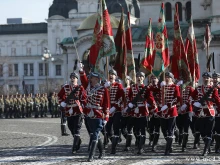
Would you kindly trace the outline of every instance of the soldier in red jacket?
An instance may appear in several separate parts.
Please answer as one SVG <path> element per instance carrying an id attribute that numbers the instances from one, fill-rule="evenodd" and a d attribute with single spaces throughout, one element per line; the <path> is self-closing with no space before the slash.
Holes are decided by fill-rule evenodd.
<path id="1" fill-rule="evenodd" d="M 197 122 L 199 123 L 200 133 L 202 138 L 203 138 L 205 145 L 202 155 L 202 156 L 206 156 L 209 152 L 212 138 L 214 124 L 215 118 L 215 110 L 213 106 L 213 102 L 214 102 L 219 110 L 220 106 L 220 100 L 218 94 L 218 92 L 216 88 L 212 89 L 214 88 L 210 85 L 211 75 L 211 74 L 206 72 L 202 74 L 203 80 L 203 85 L 197 87 L 194 92 L 193 91 L 192 97 L 195 101 L 193 105 L 194 107 L 194 113 L 198 118 Z"/>
<path id="2" fill-rule="evenodd" d="M 62 88 L 58 94 L 59 101 L 62 108 L 67 118 L 67 123 L 69 130 L 70 130 L 73 137 L 74 138 L 73 143 L 72 149 L 72 153 L 76 153 L 79 150 L 81 142 L 80 133 L 81 128 L 82 124 L 83 111 L 81 106 L 80 99 L 84 90 L 83 86 L 77 84 L 78 79 L 79 77 L 77 73 L 71 73 L 70 77 L 71 81 L 71 83 L 69 84 L 65 84 Z M 66 99 L 70 94 L 73 90 L 74 92 L 73 96 L 67 103 Z"/>
<path id="3" fill-rule="evenodd" d="M 138 153 L 136 154 L 142 154 L 143 150 L 143 147 L 145 143 L 146 137 L 146 133 L 145 129 L 147 125 L 149 112 L 148 107 L 148 103 L 153 109 L 157 109 L 152 93 L 149 89 L 145 87 L 144 83 L 145 75 L 143 72 L 138 72 L 136 75 L 137 79 L 137 83 L 131 86 L 128 95 L 129 99 L 129 103 L 128 106 L 131 110 L 129 113 L 130 116 L 128 120 L 127 131 L 128 129 L 128 134 L 126 140 L 126 146 L 125 151 L 129 150 L 131 144 L 132 136 L 132 129 L 134 126 L 134 133 L 135 133 L 138 145 Z M 136 103 L 132 102 L 139 92 L 141 92 L 141 94 L 139 100 L 138 99 Z"/>
<path id="4" fill-rule="evenodd" d="M 219 149 L 220 147 L 220 109 L 215 105 L 214 104 L 215 112 L 216 112 L 215 117 L 215 124 L 214 131 L 215 135 L 214 133 L 214 138 L 216 142 L 215 149 L 215 153 L 220 153 Z M 212 75 L 213 81 L 213 85 L 217 87 L 216 88 L 218 91 L 218 95 L 220 98 L 220 74 L 218 73 L 213 73 Z"/>
<path id="5" fill-rule="evenodd" d="M 180 99 L 180 94 L 179 87 L 173 83 L 174 77 L 172 73 L 170 72 L 166 72 L 165 75 L 165 83 L 164 80 L 161 84 L 161 99 L 159 109 L 160 112 L 161 110 L 161 118 L 160 120 L 162 132 L 167 143 L 166 144 L 165 155 L 171 154 L 169 153 L 172 152 L 172 145 L 174 130 L 176 119 L 176 118 L 178 115 L 177 108 L 176 106 Z"/>
<path id="6" fill-rule="evenodd" d="M 88 161 L 90 162 L 93 161 L 97 144 L 100 153 L 98 159 L 102 159 L 104 155 L 104 152 L 103 143 L 100 137 L 100 133 L 103 128 L 106 124 L 109 118 L 109 110 L 110 104 L 109 93 L 107 89 L 99 83 L 101 83 L 101 78 L 99 74 L 94 72 L 90 72 L 89 81 L 84 71 L 83 70 L 83 65 L 80 63 L 79 69 L 81 82 L 83 86 L 86 90 L 85 92 L 86 92 L 83 96 L 85 97 L 84 100 L 85 101 L 84 106 L 84 114 L 88 116 L 88 124 L 92 133 L 90 137 L 91 141 L 91 145 L 90 150 Z"/>
<path id="7" fill-rule="evenodd" d="M 158 112 L 158 110 L 157 108 L 155 109 L 151 107 L 149 107 L 149 112 L 150 120 L 148 125 L 149 135 L 150 133 L 149 141 L 150 141 L 149 143 L 153 142 L 152 147 L 152 151 L 154 152 L 156 151 L 156 147 L 158 143 L 160 132 L 160 118 L 157 112 Z M 158 83 L 159 81 L 157 77 L 153 75 L 151 75 L 150 78 L 150 84 L 148 86 L 149 89 L 152 93 L 154 97 L 155 101 L 157 105 L 157 107 L 159 106 L 160 98 L 160 87 Z"/>
<path id="8" fill-rule="evenodd" d="M 123 87 L 121 83 L 116 82 L 117 74 L 117 72 L 113 69 L 109 71 L 109 80 L 111 81 L 107 81 L 105 84 L 105 87 L 109 89 L 110 97 L 110 117 L 108 122 L 106 125 L 106 130 L 108 135 L 110 136 L 112 135 L 111 131 L 113 126 L 114 135 L 111 137 L 112 143 L 111 154 L 115 154 L 116 152 L 116 147 L 119 141 L 119 133 L 121 122 L 121 112 L 123 107 L 124 93 Z"/>

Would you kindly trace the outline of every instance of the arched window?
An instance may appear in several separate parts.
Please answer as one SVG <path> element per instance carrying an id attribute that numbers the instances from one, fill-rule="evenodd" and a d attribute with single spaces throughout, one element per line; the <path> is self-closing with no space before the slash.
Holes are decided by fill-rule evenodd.
<path id="1" fill-rule="evenodd" d="M 190 1 L 186 3 L 186 13 L 185 11 L 186 16 L 185 14 L 186 21 L 189 21 L 191 18 L 191 2 Z"/>
<path id="2" fill-rule="evenodd" d="M 178 6 L 179 20 L 180 21 L 182 21 L 182 3 L 181 2 L 177 2 Z"/>
<path id="3" fill-rule="evenodd" d="M 172 8 L 171 3 L 167 2 L 165 5 L 165 17 L 166 21 L 172 21 Z"/>

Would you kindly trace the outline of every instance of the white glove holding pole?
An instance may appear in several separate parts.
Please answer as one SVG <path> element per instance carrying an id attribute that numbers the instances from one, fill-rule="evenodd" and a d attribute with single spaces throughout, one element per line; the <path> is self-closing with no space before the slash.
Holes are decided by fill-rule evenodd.
<path id="1" fill-rule="evenodd" d="M 183 104 L 180 109 L 182 110 L 180 111 L 182 111 L 186 110 L 187 106 L 186 104 Z"/>
<path id="2" fill-rule="evenodd" d="M 190 112 L 188 113 L 191 123 L 192 121 L 192 117 L 194 116 L 194 112 Z"/>
<path id="3" fill-rule="evenodd" d="M 79 63 L 78 64 L 79 71 L 83 71 L 83 68 L 84 66 L 81 62 Z"/>
<path id="4" fill-rule="evenodd" d="M 107 83 L 106 81 L 104 85 L 106 89 L 108 87 L 111 85 L 110 81 L 107 81 Z"/>
<path id="5" fill-rule="evenodd" d="M 169 106 L 165 105 L 161 108 L 161 111 L 166 111 L 164 110 L 168 109 L 168 107 Z"/>
<path id="6" fill-rule="evenodd" d="M 166 85 L 166 82 L 164 81 L 162 81 L 160 85 L 162 87 Z"/>
<path id="7" fill-rule="evenodd" d="M 103 120 L 103 124 L 104 126 L 108 123 L 107 122 L 106 120 Z"/>
<path id="8" fill-rule="evenodd" d="M 117 108 L 114 107 L 110 108 L 110 114 L 114 113 L 116 109 Z"/>
<path id="9" fill-rule="evenodd" d="M 67 104 L 65 102 L 61 102 L 60 106 L 61 105 L 64 109 L 65 108 Z"/>
<path id="10" fill-rule="evenodd" d="M 176 85 L 180 86 L 181 85 L 183 84 L 183 80 L 180 80 Z"/>

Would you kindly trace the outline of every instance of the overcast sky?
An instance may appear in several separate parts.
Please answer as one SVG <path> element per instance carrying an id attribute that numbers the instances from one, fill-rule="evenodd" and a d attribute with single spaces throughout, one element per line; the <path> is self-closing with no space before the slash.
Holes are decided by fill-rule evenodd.
<path id="1" fill-rule="evenodd" d="M 7 22 L 7 18 L 24 18 L 32 21 L 33 23 L 38 22 L 45 22 L 45 19 L 48 18 L 48 10 L 50 5 L 52 4 L 53 0 L 0 0 L 0 24 L 6 24 Z"/>

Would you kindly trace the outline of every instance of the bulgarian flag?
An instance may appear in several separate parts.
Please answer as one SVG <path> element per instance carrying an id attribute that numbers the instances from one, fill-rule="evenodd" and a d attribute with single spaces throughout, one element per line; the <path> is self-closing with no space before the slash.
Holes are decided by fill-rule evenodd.
<path id="1" fill-rule="evenodd" d="M 197 47 L 196 42 L 194 30 L 192 17 L 191 16 L 190 23 L 186 40 L 185 47 L 185 48 L 187 55 L 188 62 L 192 79 L 192 83 L 194 87 L 195 85 L 195 83 L 199 81 L 200 75 L 200 69 L 198 55 Z"/>
<path id="2" fill-rule="evenodd" d="M 104 67 L 106 59 L 107 58 L 103 58 L 106 57 L 117 54 L 116 53 L 116 50 L 114 40 L 112 29 L 110 21 L 110 18 L 105 1 L 106 0 L 100 0 L 100 15 L 97 20 L 98 24 L 98 28 L 97 30 L 95 25 L 94 31 L 96 31 L 99 33 L 94 33 L 93 42 L 94 45 L 97 46 L 95 53 L 96 53 L 94 56 L 90 55 L 90 58 L 95 58 L 95 66 L 94 71 L 100 73 L 104 78 L 105 69 Z"/>
<path id="3" fill-rule="evenodd" d="M 155 45 L 155 49 L 156 53 L 155 54 L 155 58 L 154 62 L 153 69 L 152 73 L 157 77 L 159 77 L 162 72 L 169 66 L 169 56 L 168 39 L 167 30 L 165 21 L 164 8 L 164 3 L 162 3 L 161 8 L 160 15 L 159 17 L 157 30 L 156 34 Z"/>
<path id="4" fill-rule="evenodd" d="M 189 68 L 189 66 L 187 58 L 181 32 L 179 21 L 178 6 L 178 4 L 176 4 L 176 9 L 174 17 L 174 30 L 173 49 L 173 55 L 171 59 L 171 71 L 176 79 L 181 80 L 183 80 L 183 88 L 185 88 L 191 81 L 191 76 Z"/>
<path id="5" fill-rule="evenodd" d="M 118 76 L 125 82 L 125 81 L 127 74 L 127 62 L 126 58 L 127 54 L 126 39 L 126 37 L 124 23 L 123 8 L 122 10 L 121 17 L 119 25 L 115 39 L 115 43 L 117 54 L 115 62 L 114 68 L 117 72 Z"/>
<path id="6" fill-rule="evenodd" d="M 146 37 L 145 50 L 143 59 L 141 61 L 141 68 L 143 68 L 142 70 L 146 73 L 144 74 L 149 74 L 151 73 L 153 68 L 155 55 L 154 42 L 152 26 L 152 21 L 150 17 L 149 22 L 148 29 Z"/>
<path id="7" fill-rule="evenodd" d="M 127 75 L 129 75 L 134 83 L 136 82 L 136 76 L 135 67 L 134 54 L 133 56 L 132 42 L 131 27 L 130 18 L 130 14 L 128 11 L 127 15 L 127 19 L 125 21 L 125 28 L 126 38 L 127 54 Z"/>

